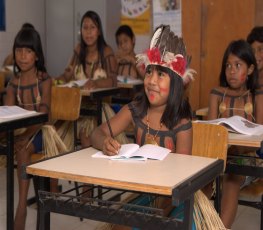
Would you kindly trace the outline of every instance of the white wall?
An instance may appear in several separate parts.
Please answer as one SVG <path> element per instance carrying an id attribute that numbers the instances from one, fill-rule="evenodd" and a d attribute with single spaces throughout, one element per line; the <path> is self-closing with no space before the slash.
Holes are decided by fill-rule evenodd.
<path id="1" fill-rule="evenodd" d="M 116 51 L 115 32 L 119 25 L 121 9 L 121 0 L 37 0 L 6 0 L 6 31 L 0 33 L 0 67 L 2 64 L 4 59 L 12 50 L 14 37 L 21 27 L 23 23 L 27 22 L 32 23 L 41 35 L 42 43 L 46 59 L 47 69 L 51 76 L 56 76 L 62 73 L 67 64 L 68 61 L 72 54 L 75 45 L 77 41 L 77 35 L 79 30 L 79 26 L 82 15 L 88 10 L 94 10 L 100 15 L 103 26 L 105 39 L 110 46 Z M 137 54 L 145 50 L 149 44 L 149 36 L 137 36 L 135 50 Z"/>
<path id="2" fill-rule="evenodd" d="M 28 22 L 33 24 L 40 34 L 42 41 L 43 48 L 45 51 L 45 11 L 44 4 L 45 0 L 5 0 L 6 10 L 6 31 L 0 31 L 0 66 L 1 66 L 5 58 L 12 50 L 14 38 L 21 27 L 23 23 Z"/>

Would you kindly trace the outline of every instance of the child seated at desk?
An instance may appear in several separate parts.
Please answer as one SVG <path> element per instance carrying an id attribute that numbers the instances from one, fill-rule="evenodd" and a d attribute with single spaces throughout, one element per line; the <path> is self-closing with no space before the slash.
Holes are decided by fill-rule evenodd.
<path id="1" fill-rule="evenodd" d="M 237 40 L 230 43 L 225 51 L 223 58 L 220 76 L 220 86 L 211 90 L 210 97 L 208 119 L 214 119 L 222 117 L 226 118 L 231 116 L 238 115 L 244 117 L 249 120 L 261 124 L 263 123 L 263 114 L 262 103 L 263 95 L 255 94 L 256 90 L 258 87 L 258 77 L 257 64 L 254 55 L 250 46 L 245 40 Z M 224 224 L 227 228 L 231 228 L 234 221 L 238 205 L 238 199 L 240 188 L 246 177 L 229 174 L 224 176 L 223 186 L 221 218 Z M 234 148 L 233 145 L 228 152 L 241 153 L 247 150 L 243 148 Z"/>
<path id="2" fill-rule="evenodd" d="M 26 28 L 19 31 L 14 41 L 13 51 L 14 57 L 14 64 L 15 68 L 14 75 L 11 79 L 6 89 L 5 105 L 17 105 L 28 110 L 34 110 L 38 112 L 49 113 L 51 92 L 51 84 L 52 82 L 46 71 L 40 37 L 36 30 Z M 23 178 L 22 167 L 30 162 L 32 154 L 42 151 L 43 134 L 41 130 L 42 125 L 35 125 L 29 127 L 23 132 L 15 137 L 14 152 L 16 154 L 17 164 L 17 172 L 19 193 L 19 199 L 15 218 L 14 229 L 17 230 L 21 230 L 25 229 L 25 225 L 27 212 L 27 198 L 29 186 L 29 179 Z"/>
<path id="3" fill-rule="evenodd" d="M 141 69 L 136 66 L 136 55 L 134 51 L 135 43 L 135 36 L 130 26 L 126 25 L 121 25 L 117 30 L 115 34 L 116 41 L 118 48 L 118 52 L 117 50 L 116 55 L 118 66 L 117 74 L 121 76 L 129 77 L 133 79 L 141 78 L 142 79 L 143 78 L 143 74 Z"/>
<path id="4" fill-rule="evenodd" d="M 117 68 L 117 63 L 112 49 L 106 42 L 104 38 L 101 20 L 98 14 L 93 11 L 87 11 L 82 17 L 80 27 L 80 36 L 81 34 L 80 42 L 75 48 L 73 57 L 71 59 L 69 65 L 61 76 L 56 79 L 60 81 L 68 82 L 74 80 L 88 79 L 83 88 L 89 90 L 99 88 L 107 88 L 116 86 L 117 82 L 116 78 Z M 79 136 L 84 147 L 90 146 L 90 140 L 89 136 L 91 132 L 97 124 L 97 118 L 93 116 L 94 117 L 83 117 L 78 121 L 79 131 Z M 89 100 L 83 96 L 82 101 L 82 106 L 90 108 L 94 105 L 94 101 Z M 64 122 L 63 125 L 59 126 L 61 128 L 60 132 L 63 133 L 61 130 L 67 130 L 69 122 Z M 122 134 L 119 140 L 124 143 L 128 142 L 124 134 Z M 115 114 L 107 103 L 106 107 L 110 114 Z M 68 146 L 69 149 L 74 149 L 74 146 Z M 69 133 L 73 137 L 73 133 Z M 102 116 L 103 120 L 104 116 Z"/>
<path id="5" fill-rule="evenodd" d="M 184 44 L 182 39 L 174 35 L 169 26 L 162 25 L 156 29 L 151 42 L 150 48 L 145 53 L 138 55 L 138 62 L 145 66 L 146 70 L 144 81 L 144 91 L 139 95 L 130 103 L 122 108 L 114 117 L 110 119 L 108 124 L 104 123 L 93 131 L 91 138 L 93 147 L 102 150 L 105 155 L 117 155 L 120 148 L 120 143 L 113 138 L 128 127 L 131 122 L 135 129 L 136 143 L 140 145 L 149 144 L 162 146 L 171 149 L 173 153 L 186 154 L 191 154 L 192 146 L 192 122 L 191 124 L 192 113 L 190 105 L 184 94 L 187 87 L 192 79 L 192 72 L 189 68 L 189 59 L 186 53 Z M 161 199 L 156 202 L 158 208 L 164 209 L 164 215 L 178 216 L 178 209 L 171 206 L 171 199 Z M 151 202 L 151 195 L 146 195 L 141 199 L 135 199 L 135 203 L 139 205 L 152 205 L 144 202 Z M 166 40 L 167 36 L 170 36 L 175 39 Z M 113 229 L 119 229 L 120 225 Z M 180 51 L 176 48 L 181 47 Z M 193 230 L 195 228 L 193 223 Z"/>

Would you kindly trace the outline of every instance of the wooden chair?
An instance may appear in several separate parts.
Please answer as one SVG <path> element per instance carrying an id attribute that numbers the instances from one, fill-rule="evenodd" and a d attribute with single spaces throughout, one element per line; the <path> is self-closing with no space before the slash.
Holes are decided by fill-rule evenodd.
<path id="1" fill-rule="evenodd" d="M 72 121 L 73 128 L 74 132 L 73 136 L 74 140 L 74 149 L 78 148 L 77 147 L 77 119 L 79 118 L 81 101 L 81 96 L 80 89 L 76 88 L 61 87 L 57 87 L 53 86 L 51 90 L 51 105 L 50 110 L 51 108 L 50 119 L 52 121 L 60 120 L 65 121 Z M 36 153 L 31 155 L 31 162 L 35 162 L 45 158 L 45 157 L 44 153 Z M 32 198 L 32 201 L 28 201 L 29 204 L 33 202 Z M 37 180 L 36 183 L 33 183 L 37 185 Z"/>
<path id="2" fill-rule="evenodd" d="M 50 120 L 53 121 L 59 120 L 66 121 L 72 121 L 73 128 L 74 148 L 76 151 L 77 147 L 77 119 L 79 118 L 81 102 L 81 94 L 79 88 L 59 87 L 53 86 L 51 90 L 51 95 Z M 35 177 L 33 178 L 34 182 L 35 196 L 27 200 L 28 205 L 34 203 L 38 198 L 38 193 L 37 193 L 39 185 L 39 178 Z M 44 153 L 36 153 L 31 155 L 31 162 L 35 162 L 45 158 Z M 37 226 L 39 226 L 39 211 L 37 217 Z M 77 192 L 78 194 L 78 189 Z"/>
<path id="3" fill-rule="evenodd" d="M 225 170 L 227 156 L 228 142 L 228 132 L 226 128 L 222 126 L 218 125 L 211 124 L 197 123 L 193 122 L 193 138 L 192 155 L 212 158 L 216 158 L 224 160 L 224 168 Z M 220 185 L 220 176 L 216 180 L 216 193 L 215 206 L 216 210 L 220 213 L 221 208 L 220 207 L 221 198 Z"/>
<path id="4" fill-rule="evenodd" d="M 74 132 L 74 149 L 78 148 L 77 147 L 77 119 L 79 118 L 81 102 L 81 96 L 80 89 L 78 88 L 61 87 L 57 87 L 53 86 L 51 90 L 51 105 L 50 110 L 51 108 L 50 119 L 52 121 L 60 120 L 63 121 L 72 121 L 73 128 Z M 36 153 L 38 154 L 33 154 L 31 158 L 33 162 L 40 159 L 44 157 L 41 153 Z"/>

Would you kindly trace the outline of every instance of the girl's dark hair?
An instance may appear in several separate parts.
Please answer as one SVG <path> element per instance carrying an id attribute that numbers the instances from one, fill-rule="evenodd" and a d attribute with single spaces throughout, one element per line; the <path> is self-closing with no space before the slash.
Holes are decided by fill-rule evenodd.
<path id="1" fill-rule="evenodd" d="M 121 26 L 117 29 L 117 30 L 115 34 L 116 43 L 118 44 L 118 39 L 117 39 L 119 35 L 124 34 L 131 38 L 132 40 L 135 36 L 131 27 L 127 25 L 123 25 Z"/>
<path id="2" fill-rule="evenodd" d="M 19 31 L 15 38 L 13 47 L 14 67 L 14 74 L 16 75 L 21 71 L 19 67 L 16 62 L 15 53 L 16 48 L 28 48 L 34 51 L 37 57 L 37 61 L 36 59 L 35 64 L 37 71 L 46 72 L 44 57 L 41 40 L 39 33 L 34 29 L 30 28 L 24 28 Z"/>
<path id="3" fill-rule="evenodd" d="M 253 42 L 257 41 L 261 43 L 263 43 L 263 26 L 256 26 L 258 27 L 254 27 L 249 34 L 247 38 L 247 42 L 250 44 L 255 43 Z"/>
<path id="4" fill-rule="evenodd" d="M 230 54 L 232 54 L 236 56 L 245 62 L 249 68 L 252 65 L 254 65 L 254 70 L 248 77 L 246 84 L 247 89 L 250 90 L 253 95 L 254 95 L 255 91 L 258 87 L 258 73 L 256 60 L 254 54 L 250 45 L 244 40 L 235 40 L 237 41 L 233 41 L 230 43 L 225 51 L 222 62 L 220 77 L 220 86 L 227 87 L 229 87 L 229 85 L 226 78 L 226 74 L 225 73 L 227 60 Z"/>
<path id="5" fill-rule="evenodd" d="M 104 68 L 103 57 L 104 59 L 104 50 L 105 46 L 107 46 L 106 42 L 104 38 L 101 20 L 99 16 L 96 12 L 92 11 L 87 11 L 83 16 L 81 20 L 81 27 L 80 29 L 81 33 L 80 49 L 79 60 L 83 67 L 83 69 L 85 69 L 87 50 L 86 48 L 87 46 L 83 39 L 82 35 L 82 31 L 81 28 L 82 28 L 84 19 L 86 18 L 90 18 L 94 23 L 97 27 L 99 31 L 99 35 L 97 41 L 97 46 L 99 54 L 100 62 L 102 68 Z"/>
<path id="6" fill-rule="evenodd" d="M 156 65 L 148 65 L 147 68 L 154 68 L 158 71 L 164 72 L 168 74 L 170 78 L 170 89 L 166 107 L 161 118 L 161 122 L 170 130 L 174 128 L 180 121 L 180 120 L 184 118 L 188 119 L 192 119 L 192 112 L 191 107 L 189 103 L 188 98 L 185 98 L 184 91 L 184 86 L 181 77 L 174 72 L 168 68 L 162 66 Z M 136 96 L 134 101 L 135 105 L 135 112 L 137 116 L 141 119 L 145 116 L 149 107 L 149 101 L 146 95 L 145 90 Z"/>

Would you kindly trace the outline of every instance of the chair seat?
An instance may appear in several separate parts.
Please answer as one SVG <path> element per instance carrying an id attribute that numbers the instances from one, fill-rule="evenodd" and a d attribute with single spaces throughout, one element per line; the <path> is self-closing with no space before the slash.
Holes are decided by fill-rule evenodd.
<path id="1" fill-rule="evenodd" d="M 263 195 L 263 179 L 258 179 L 254 181 L 250 184 L 244 187 L 240 192 L 240 196 L 245 197 L 253 197 L 257 196 L 259 197 Z"/>
<path id="2" fill-rule="evenodd" d="M 45 157 L 44 153 L 35 153 L 31 155 L 31 162 L 36 162 L 45 158 Z"/>

